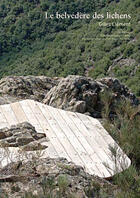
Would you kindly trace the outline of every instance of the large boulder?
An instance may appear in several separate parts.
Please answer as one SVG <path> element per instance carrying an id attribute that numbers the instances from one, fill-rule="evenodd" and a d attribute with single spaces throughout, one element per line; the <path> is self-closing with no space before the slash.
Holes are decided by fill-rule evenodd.
<path id="1" fill-rule="evenodd" d="M 98 99 L 98 93 L 100 92 L 101 88 L 98 83 L 89 78 L 84 77 L 80 76 L 68 76 L 68 77 L 61 80 L 58 85 L 52 88 L 46 95 L 44 100 L 43 101 L 44 103 L 52 106 L 55 107 L 67 110 L 81 112 L 79 113 L 91 112 L 89 113 L 94 112 Z"/>
<path id="2" fill-rule="evenodd" d="M 122 99 L 127 99 L 131 101 L 131 103 L 137 105 L 139 102 L 135 95 L 131 93 L 131 92 L 125 85 L 121 84 L 119 80 L 115 78 L 104 78 L 96 80 L 91 79 L 91 78 L 79 76 L 73 76 L 71 75 L 66 78 L 61 79 L 58 85 L 54 86 L 46 95 L 43 101 L 46 104 L 50 105 L 54 107 L 63 109 L 82 113 L 86 113 L 91 115 L 94 117 L 100 117 L 101 115 L 102 105 L 100 94 L 104 92 L 105 90 L 110 92 L 112 94 L 112 98 L 115 100 Z"/>

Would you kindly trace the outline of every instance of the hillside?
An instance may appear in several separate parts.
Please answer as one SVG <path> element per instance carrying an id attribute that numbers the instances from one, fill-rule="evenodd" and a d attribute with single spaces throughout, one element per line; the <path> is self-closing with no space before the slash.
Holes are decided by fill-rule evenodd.
<path id="1" fill-rule="evenodd" d="M 0 118 L 1 122 L 0 131 L 0 197 L 5 198 L 9 197 L 22 198 L 136 198 L 140 198 L 140 96 L 140 0 L 134 0 L 44 0 L 0 0 L 0 110 L 4 109 L 1 105 L 5 105 L 5 110 L 0 111 Z M 30 112 L 26 105 L 20 109 L 27 112 L 31 118 L 19 124 L 11 125 L 12 116 L 17 116 L 13 113 L 11 103 L 27 99 L 34 100 L 42 103 L 41 106 L 49 105 L 63 110 L 81 113 L 92 117 L 98 119 L 107 131 L 121 148 L 131 161 L 131 166 L 126 170 L 116 174 L 112 177 L 107 179 L 102 179 L 94 175 L 90 175 L 81 167 L 61 157 L 55 158 L 48 157 L 41 159 L 43 152 L 49 153 L 49 149 L 48 127 L 46 122 L 41 122 L 47 133 L 40 133 L 30 122 L 34 118 L 33 113 L 35 109 L 33 105 Z M 12 160 L 9 149 L 20 149 L 18 162 L 13 162 L 2 168 L 2 164 L 7 156 Z M 111 154 L 111 160 L 117 160 L 117 155 L 116 149 L 110 147 Z M 61 130 L 58 130 L 59 126 L 53 123 L 51 117 L 50 121 L 56 129 L 56 134 L 62 135 Z M 63 19 L 56 18 L 56 14 L 63 14 Z M 38 122 L 40 122 L 40 111 L 36 111 L 38 114 Z M 96 151 L 96 141 L 91 142 Z M 65 133 L 70 132 L 65 126 Z M 9 121 L 5 122 L 7 113 Z M 51 19 L 48 17 L 53 14 L 55 16 Z M 26 161 L 22 161 L 22 157 L 26 157 Z M 15 107 L 16 110 L 19 114 L 19 108 Z M 51 133 L 49 137 L 55 138 Z M 90 126 L 86 123 L 87 130 Z M 90 162 L 85 158 L 87 164 Z M 43 143 L 44 139 L 48 144 Z M 11 108 L 9 112 L 7 108 Z M 61 148 L 61 144 L 57 148 Z"/>
<path id="2" fill-rule="evenodd" d="M 8 75 L 40 75 L 65 77 L 70 74 L 91 76 L 94 79 L 107 76 L 116 77 L 128 86 L 138 96 L 140 96 L 140 57 L 139 53 L 140 47 L 140 20 L 139 16 L 140 8 L 140 4 L 139 0 L 129 1 L 122 0 L 118 1 L 105 0 L 107 1 L 81 1 L 83 0 L 71 1 L 67 0 L 63 1 L 59 0 L 55 1 L 33 0 L 22 1 L 24 0 L 14 1 L 2 0 L 0 4 L 0 76 L 1 78 Z M 75 20 L 69 19 L 52 19 L 54 20 L 45 19 L 45 14 L 46 10 L 50 14 L 58 12 L 63 13 L 67 10 L 67 13 L 75 13 L 79 12 L 92 14 L 96 12 L 105 15 L 108 10 L 111 13 L 121 13 L 131 15 L 131 19 L 119 19 L 115 22 L 122 23 L 129 23 L 132 25 L 125 26 L 121 25 L 117 26 L 105 26 L 105 23 L 111 22 L 113 20 L 106 19 L 102 20 L 98 19 Z M 99 22 L 104 22 L 104 26 L 99 26 Z"/>

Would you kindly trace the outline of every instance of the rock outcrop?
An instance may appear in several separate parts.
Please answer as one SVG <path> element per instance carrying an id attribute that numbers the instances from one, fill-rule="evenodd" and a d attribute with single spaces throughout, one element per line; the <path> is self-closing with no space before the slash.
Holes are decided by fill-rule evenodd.
<path id="1" fill-rule="evenodd" d="M 85 113 L 92 116 L 96 118 L 101 118 L 102 104 L 100 93 L 102 93 L 106 90 L 112 94 L 113 102 L 122 99 L 126 99 L 130 100 L 132 104 L 137 105 L 139 102 L 135 95 L 124 85 L 120 83 L 118 79 L 109 77 L 95 80 L 87 77 L 77 76 L 72 76 L 72 75 L 65 78 L 53 78 L 42 76 L 34 77 L 36 76 L 13 76 L 4 78 L 0 80 L 0 104 L 12 103 L 18 100 L 25 99 L 33 99 L 39 101 L 57 108 L 60 108 L 76 112 Z"/>
<path id="2" fill-rule="evenodd" d="M 0 129 L 0 147 L 4 148 L 5 147 L 19 147 L 23 150 L 28 151 L 38 150 L 42 150 L 46 148 L 48 148 L 44 145 L 40 145 L 42 144 L 38 141 L 41 139 L 45 138 L 46 141 L 48 141 L 47 137 L 46 139 L 46 134 L 42 133 L 38 133 L 35 129 L 31 124 L 27 122 L 24 122 L 16 125 L 14 125 L 9 128 L 5 127 L 7 128 Z"/>
<path id="3" fill-rule="evenodd" d="M 99 93 L 101 89 L 98 83 L 89 78 L 78 76 L 69 76 L 66 78 L 61 80 L 58 85 L 54 87 L 47 93 L 45 99 L 42 101 L 46 104 L 63 109 L 72 111 L 76 111 L 82 113 L 89 112 L 93 112 L 97 103 L 98 99 L 98 93 Z"/>
<path id="4" fill-rule="evenodd" d="M 32 192 L 32 195 L 39 198 L 42 197 L 56 197 L 67 198 L 71 197 L 78 198 L 88 197 L 90 198 L 97 197 L 101 198 L 100 194 L 105 190 L 109 189 L 109 188 L 113 189 L 113 185 L 106 181 L 90 175 L 85 172 L 83 168 L 72 163 L 67 161 L 66 159 L 62 158 L 54 159 L 46 158 L 44 159 L 34 159 L 33 161 L 23 162 L 20 161 L 15 163 L 11 163 L 0 171 L 1 176 L 0 177 L 0 182 L 4 182 L 1 185 L 1 190 L 3 194 L 7 194 L 9 198 L 13 198 L 24 197 L 26 192 Z M 110 190 L 110 194 L 112 194 L 112 190 Z"/>
<path id="5" fill-rule="evenodd" d="M 46 94 L 52 87 L 57 85 L 59 81 L 59 78 L 51 78 L 43 76 L 8 76 L 10 77 L 2 78 L 0 81 L 0 96 L 1 94 L 0 100 L 0 104 L 10 103 L 20 99 L 24 99 L 28 98 L 40 101 L 44 98 Z"/>
<path id="6" fill-rule="evenodd" d="M 115 78 L 105 78 L 99 79 L 94 81 L 93 79 L 85 77 L 79 76 L 68 76 L 67 78 L 63 79 L 60 80 L 59 84 L 53 87 L 46 95 L 43 101 L 46 104 L 59 108 L 72 111 L 89 114 L 94 117 L 101 117 L 101 104 L 102 104 L 101 100 L 100 93 L 103 93 L 105 90 L 111 92 L 113 100 L 127 99 L 131 101 L 131 103 L 137 105 L 139 102 L 135 95 L 131 93 L 129 89 L 125 86 L 121 84 L 119 80 Z"/>

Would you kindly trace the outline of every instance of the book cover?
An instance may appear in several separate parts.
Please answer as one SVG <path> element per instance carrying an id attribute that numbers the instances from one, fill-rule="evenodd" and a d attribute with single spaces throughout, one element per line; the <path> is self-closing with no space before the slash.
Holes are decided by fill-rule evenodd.
<path id="1" fill-rule="evenodd" d="M 140 107 L 139 103 L 140 93 L 140 0 L 132 0 L 66 0 L 0 0 L 0 148 L 0 164 L 8 164 L 7 169 L 0 167 L 0 180 L 2 184 L 1 196 L 15 197 L 21 195 L 25 197 L 67 197 L 112 198 L 139 197 L 140 191 L 140 177 L 139 173 L 140 151 Z M 12 159 L 7 150 L 14 152 L 19 147 L 24 153 L 33 152 L 46 151 L 48 162 L 35 158 L 26 164 L 21 160 L 13 164 L 11 169 L 7 158 Z M 31 191 L 23 192 L 27 185 L 31 185 Z M 111 143 L 118 145 L 120 150 L 112 147 Z M 26 176 L 31 181 L 24 183 Z M 109 160 L 108 148 L 111 155 Z M 23 168 L 28 170 L 26 175 Z M 46 137 L 45 144 L 42 139 Z M 101 180 L 105 178 L 112 181 Z M 32 183 L 33 179 L 38 185 Z M 66 158 L 65 160 L 56 157 Z M 22 175 L 20 178 L 19 169 Z M 13 186 L 8 182 L 13 182 Z M 96 176 L 101 177 L 97 180 Z M 11 192 L 7 189 L 11 188 Z"/>

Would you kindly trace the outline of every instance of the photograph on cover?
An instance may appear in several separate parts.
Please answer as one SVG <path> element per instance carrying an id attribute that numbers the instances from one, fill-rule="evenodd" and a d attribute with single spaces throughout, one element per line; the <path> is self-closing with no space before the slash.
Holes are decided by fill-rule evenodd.
<path id="1" fill-rule="evenodd" d="M 0 197 L 7 198 L 76 198 L 139 198 L 140 192 L 140 76 L 140 0 L 40 0 L 0 0 L 0 7 L 0 185 Z"/>

